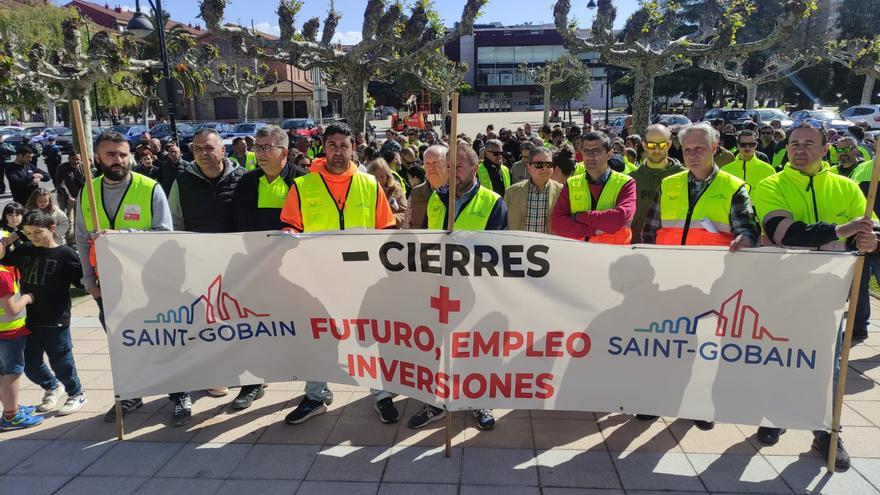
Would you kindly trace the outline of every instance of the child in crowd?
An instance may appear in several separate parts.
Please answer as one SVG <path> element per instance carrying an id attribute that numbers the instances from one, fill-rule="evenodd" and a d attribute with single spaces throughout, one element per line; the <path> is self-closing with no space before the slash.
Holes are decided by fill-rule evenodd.
<path id="1" fill-rule="evenodd" d="M 21 406 L 18 401 L 19 397 L 19 380 L 24 368 L 24 352 L 29 331 L 26 326 L 26 306 L 35 300 L 32 294 L 21 294 L 18 282 L 10 270 L 0 265 L 0 401 L 3 411 L 0 420 L 0 430 L 5 431 L 34 427 L 43 421 L 43 417 L 35 414 L 35 408 Z M 4 251 L 5 242 L 0 244 L 0 256 Z"/>
<path id="2" fill-rule="evenodd" d="M 60 246 L 56 238 L 56 225 L 52 215 L 40 209 L 27 211 L 22 222 L 22 228 L 29 241 L 14 251 L 6 253 L 1 264 L 15 266 L 20 272 L 22 286 L 25 292 L 31 292 L 36 296 L 27 313 L 27 327 L 31 334 L 27 336 L 24 352 L 24 371 L 28 379 L 42 387 L 45 392 L 42 402 L 37 408 L 37 412 L 47 412 L 56 409 L 65 391 L 68 398 L 57 414 L 61 416 L 76 412 L 85 405 L 86 399 L 75 366 L 70 328 L 70 317 L 71 303 L 69 292 L 70 285 L 81 287 L 80 280 L 82 276 L 80 260 L 75 251 L 66 246 Z M 42 361 L 45 353 L 48 357 L 50 368 Z M 11 237 L 3 240 L 4 245 L 12 241 Z M 59 382 L 65 387 L 63 391 Z"/>
<path id="3" fill-rule="evenodd" d="M 0 221 L 0 238 L 6 238 L 16 234 L 13 244 L 7 244 L 7 250 L 11 252 L 24 242 L 24 236 L 21 230 L 21 222 L 25 209 L 21 204 L 13 201 L 9 203 L 4 207 Z"/>
<path id="4" fill-rule="evenodd" d="M 65 243 L 65 238 L 70 226 L 70 222 L 65 212 L 56 206 L 53 200 L 50 192 L 46 189 L 38 189 L 32 193 L 26 205 L 27 210 L 39 209 L 52 216 L 55 223 L 55 239 L 57 244 L 62 245 Z"/>

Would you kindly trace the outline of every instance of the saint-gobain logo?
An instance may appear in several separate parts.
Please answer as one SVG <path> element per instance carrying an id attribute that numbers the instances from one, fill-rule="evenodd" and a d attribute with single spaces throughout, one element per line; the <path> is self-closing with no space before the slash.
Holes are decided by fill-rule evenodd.
<path id="1" fill-rule="evenodd" d="M 269 317 L 270 313 L 259 313 L 243 305 L 234 297 L 223 290 L 223 280 L 222 275 L 217 275 L 210 284 L 206 292 L 195 299 L 192 303 L 158 313 L 154 319 L 144 320 L 144 323 L 172 323 L 192 325 L 197 314 L 204 314 L 204 321 L 209 324 L 214 324 L 220 321 L 228 321 L 232 319 L 262 318 Z M 201 304 L 204 308 L 200 309 Z"/>

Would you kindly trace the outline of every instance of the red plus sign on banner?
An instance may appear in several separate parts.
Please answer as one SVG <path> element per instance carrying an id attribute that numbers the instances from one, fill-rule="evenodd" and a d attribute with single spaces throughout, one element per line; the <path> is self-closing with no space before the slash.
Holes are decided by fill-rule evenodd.
<path id="1" fill-rule="evenodd" d="M 449 288 L 445 286 L 441 286 L 440 289 L 439 297 L 430 297 L 430 307 L 434 309 L 438 310 L 439 322 L 443 324 L 448 324 L 450 312 L 460 312 L 460 300 L 450 299 L 449 296 Z"/>

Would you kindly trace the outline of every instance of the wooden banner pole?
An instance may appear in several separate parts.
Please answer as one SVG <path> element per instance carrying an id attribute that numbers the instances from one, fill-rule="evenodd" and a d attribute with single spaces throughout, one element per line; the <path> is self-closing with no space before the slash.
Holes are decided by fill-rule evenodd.
<path id="1" fill-rule="evenodd" d="M 449 152 L 450 156 L 449 160 L 450 166 L 448 170 L 448 203 L 447 232 L 453 232 L 456 215 L 456 172 L 458 140 L 457 124 L 459 100 L 459 95 L 457 92 L 452 94 L 451 103 L 451 122 L 449 140 Z M 452 450 L 453 424 L 451 411 L 447 410 L 445 420 L 445 457 L 452 457 Z"/>
<path id="2" fill-rule="evenodd" d="M 865 256 L 859 256 L 855 264 L 854 273 L 846 316 L 846 327 L 841 349 L 840 368 L 835 398 L 834 397 L 832 428 L 828 461 L 826 468 L 829 473 L 834 473 L 840 432 L 840 426 L 850 350 L 852 340 L 860 286 L 865 264 Z M 872 163 L 872 173 L 868 191 L 867 200 L 864 218 L 871 220 L 880 176 L 880 169 L 877 165 L 877 152 L 880 152 L 880 140 L 876 142 L 875 157 Z"/>
<path id="3" fill-rule="evenodd" d="M 88 148 L 84 130 L 84 123 L 82 117 L 81 104 L 79 100 L 73 100 L 71 103 L 71 111 L 74 130 L 77 140 L 85 182 L 85 191 L 89 200 L 89 213 L 92 221 L 93 233 L 99 231 L 98 213 L 93 184 L 93 179 L 91 171 L 91 162 L 92 158 L 88 153 Z M 115 403 L 116 421 L 117 436 L 118 440 L 124 440 L 124 429 L 121 400 L 117 399 Z"/>

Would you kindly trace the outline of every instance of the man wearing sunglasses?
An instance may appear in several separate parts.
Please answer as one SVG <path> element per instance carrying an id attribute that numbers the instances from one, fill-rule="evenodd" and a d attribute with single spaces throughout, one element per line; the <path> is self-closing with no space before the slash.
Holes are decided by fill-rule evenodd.
<path id="1" fill-rule="evenodd" d="M 531 151 L 525 159 L 528 163 L 527 167 L 528 179 L 518 182 L 510 187 L 505 193 L 504 200 L 508 207 L 508 229 L 551 234 L 550 225 L 550 215 L 563 188 L 562 184 L 551 179 L 554 169 L 554 164 L 551 151 L 543 146 Z"/>
<path id="2" fill-rule="evenodd" d="M 744 129 L 737 134 L 737 146 L 738 152 L 735 161 L 721 168 L 721 170 L 741 179 L 746 183 L 749 190 L 753 189 L 756 185 L 764 179 L 776 173 L 775 169 L 768 163 L 760 159 L 756 154 L 756 149 L 758 142 L 755 132 L 751 130 Z"/>
<path id="3" fill-rule="evenodd" d="M 755 208 L 769 240 L 777 246 L 843 252 L 857 250 L 863 253 L 873 253 L 877 251 L 878 242 L 872 221 L 863 219 L 866 205 L 866 198 L 855 182 L 833 173 L 823 159 L 829 148 L 826 132 L 821 122 L 813 119 L 795 121 L 786 134 L 789 163 L 782 171 L 761 182 L 753 191 Z M 813 448 L 827 458 L 830 448 L 830 433 L 822 429 L 814 432 Z M 784 431 L 778 428 L 760 427 L 757 434 L 758 440 L 766 444 L 775 444 Z M 837 447 L 836 468 L 846 470 L 851 462 L 842 442 Z M 835 358 L 834 385 L 836 389 L 839 361 Z M 837 339 L 836 358 L 840 355 L 840 339 Z"/>
<path id="4" fill-rule="evenodd" d="M 859 153 L 856 141 L 851 136 L 843 136 L 832 146 L 836 151 L 837 165 L 831 166 L 831 171 L 845 177 L 852 178 L 853 173 L 857 167 L 861 162 Z"/>
<path id="5" fill-rule="evenodd" d="M 636 184 L 636 212 L 632 220 L 633 244 L 642 242 L 642 231 L 648 211 L 656 201 L 660 190 L 662 179 L 685 170 L 679 161 L 669 156 L 672 142 L 671 131 L 665 126 L 656 124 L 648 127 L 645 132 L 644 137 L 645 152 L 644 161 L 640 167 L 630 173 Z M 675 132 L 679 132 L 680 128 L 676 128 Z"/>
<path id="6" fill-rule="evenodd" d="M 609 169 L 608 162 L 614 153 L 610 137 L 599 131 L 593 131 L 582 136 L 581 153 L 583 157 L 586 173 L 573 175 L 569 177 L 553 210 L 551 218 L 551 229 L 557 235 L 590 242 L 610 244 L 630 244 L 632 240 L 631 222 L 636 210 L 636 189 L 634 180 L 629 176 Z"/>
<path id="7" fill-rule="evenodd" d="M 483 160 L 480 164 L 477 172 L 477 176 L 482 186 L 490 189 L 500 196 L 503 196 L 507 188 L 510 187 L 511 181 L 510 171 L 507 166 L 502 163 L 503 151 L 503 145 L 501 141 L 496 139 L 489 139 L 486 143 Z"/>

